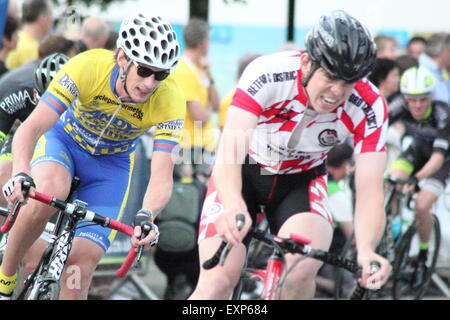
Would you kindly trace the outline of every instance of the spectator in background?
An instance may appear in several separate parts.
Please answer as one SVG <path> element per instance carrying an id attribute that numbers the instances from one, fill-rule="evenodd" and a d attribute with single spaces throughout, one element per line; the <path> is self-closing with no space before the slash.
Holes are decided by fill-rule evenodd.
<path id="1" fill-rule="evenodd" d="M 88 17 L 83 23 L 81 27 L 80 34 L 80 38 L 77 42 L 78 50 L 79 53 L 88 50 L 98 48 L 104 48 L 110 34 L 110 29 L 108 25 L 105 21 L 100 18 L 96 17 Z M 114 50 L 116 44 L 114 42 Z"/>
<path id="2" fill-rule="evenodd" d="M 400 91 L 400 68 L 395 60 L 381 58 L 377 58 L 375 68 L 369 76 L 369 80 L 378 88 L 381 94 L 386 100 L 388 104 L 388 108 L 389 112 L 406 107 L 406 102 Z M 387 143 L 387 154 L 388 158 L 387 163 L 389 166 L 399 154 L 401 147 L 401 137 L 399 136 L 397 128 L 395 127 L 389 127 Z"/>
<path id="3" fill-rule="evenodd" d="M 419 65 L 418 59 L 415 58 L 409 55 L 405 54 L 400 56 L 396 59 L 397 64 L 399 68 L 400 76 L 408 69 L 414 67 L 418 67 Z"/>
<path id="4" fill-rule="evenodd" d="M 203 165 L 199 164 L 205 164 L 204 154 L 212 154 L 215 150 L 217 139 L 211 117 L 212 113 L 219 111 L 219 96 L 210 70 L 210 66 L 208 58 L 209 38 L 209 27 L 206 21 L 197 18 L 193 18 L 188 22 L 183 31 L 183 36 L 185 47 L 184 53 L 179 63 L 172 72 L 174 78 L 184 93 L 187 103 L 187 110 L 182 144 L 184 165 L 182 165 L 182 177 L 188 180 L 193 178 L 197 171 L 209 168 L 209 164 Z"/>
<path id="5" fill-rule="evenodd" d="M 295 43 L 291 41 L 288 41 L 283 44 L 283 46 L 282 44 L 278 50 L 279 51 L 299 51 L 300 49 Z"/>
<path id="6" fill-rule="evenodd" d="M 45 57 L 52 53 L 57 52 L 62 53 L 71 59 L 76 53 L 77 46 L 76 46 L 75 42 L 64 37 L 59 35 L 46 35 L 43 39 L 39 46 L 38 53 L 38 57 Z"/>
<path id="7" fill-rule="evenodd" d="M 398 66 L 395 60 L 388 59 L 384 58 L 377 58 L 375 68 L 369 76 L 369 80 L 379 89 L 383 97 L 387 100 L 388 104 L 395 98 L 399 95 L 400 83 L 400 71 Z"/>
<path id="8" fill-rule="evenodd" d="M 333 218 L 342 233 L 344 241 L 353 233 L 353 203 L 351 194 L 345 191 L 342 184 L 350 171 L 352 163 L 353 153 L 353 149 L 348 143 L 342 143 L 332 148 L 327 157 L 326 166 L 328 174 L 328 188 L 329 200 Z"/>
<path id="9" fill-rule="evenodd" d="M 231 92 L 223 99 L 220 105 L 219 116 L 219 126 L 222 131 L 225 122 L 226 116 L 227 111 L 231 103 L 236 90 L 234 87 Z M 262 54 L 254 53 L 247 53 L 240 58 L 238 62 L 238 67 L 236 80 L 238 81 L 240 78 L 245 69 L 254 59 L 258 58 Z"/>
<path id="10" fill-rule="evenodd" d="M 417 36 L 416 37 L 412 37 L 408 42 L 407 47 L 407 54 L 412 57 L 416 59 L 419 59 L 420 55 L 425 52 L 427 44 L 427 40 L 423 37 Z"/>
<path id="11" fill-rule="evenodd" d="M 450 90 L 447 69 L 450 65 L 450 33 L 434 33 L 428 40 L 426 50 L 419 58 L 419 65 L 426 68 L 433 73 L 433 76 L 436 83 L 433 99 L 444 102 L 448 104 L 450 103 Z"/>
<path id="12" fill-rule="evenodd" d="M 19 27 L 17 19 L 11 16 L 7 16 L 6 23 L 5 22 L 4 32 L 0 48 L 0 76 L 8 71 L 5 62 L 6 58 L 10 51 L 15 49 L 17 44 L 17 39 L 18 27 Z"/>
<path id="13" fill-rule="evenodd" d="M 374 38 L 374 39 L 377 49 L 377 58 L 386 58 L 394 60 L 397 58 L 398 54 L 398 44 L 395 38 L 385 35 L 379 35 Z"/>
<path id="14" fill-rule="evenodd" d="M 18 40 L 16 49 L 10 52 L 6 60 L 6 67 L 11 70 L 18 67 L 23 64 L 38 57 L 38 53 L 39 41 L 41 41 L 43 37 L 49 33 L 54 21 L 52 6 L 50 0 L 24 0 L 22 7 L 22 21 L 23 25 L 18 34 Z"/>
<path id="15" fill-rule="evenodd" d="M 116 46 L 117 39 L 118 37 L 118 33 L 114 31 L 110 31 L 109 34 L 108 38 L 104 46 L 105 49 L 111 50 L 115 50 Z"/>

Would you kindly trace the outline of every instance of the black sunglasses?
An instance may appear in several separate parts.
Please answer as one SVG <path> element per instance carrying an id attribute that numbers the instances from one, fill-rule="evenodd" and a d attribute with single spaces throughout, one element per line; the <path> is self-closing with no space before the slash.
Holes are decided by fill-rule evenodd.
<path id="1" fill-rule="evenodd" d="M 132 60 L 132 61 L 135 65 L 137 69 L 137 74 L 141 77 L 146 78 L 154 74 L 155 76 L 155 80 L 160 81 L 165 80 L 170 73 L 170 71 L 169 70 L 157 71 L 155 71 L 149 68 L 139 65 L 136 61 Z"/>

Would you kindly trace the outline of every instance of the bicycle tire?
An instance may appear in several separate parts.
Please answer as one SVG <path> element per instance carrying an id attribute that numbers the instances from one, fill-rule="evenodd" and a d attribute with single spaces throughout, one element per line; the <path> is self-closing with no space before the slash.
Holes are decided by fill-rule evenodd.
<path id="1" fill-rule="evenodd" d="M 439 253 L 441 241 L 441 232 L 439 219 L 433 214 L 433 226 L 430 244 L 432 247 L 431 254 L 428 255 L 427 263 L 429 267 L 425 280 L 419 288 L 411 288 L 411 279 L 414 269 L 414 264 L 418 251 L 413 242 L 417 240 L 415 223 L 412 224 L 402 238 L 397 252 L 393 270 L 394 274 L 393 281 L 393 292 L 392 292 L 394 300 L 400 300 L 404 299 L 419 300 L 424 296 L 429 286 L 432 274 L 434 273 Z"/>
<path id="2" fill-rule="evenodd" d="M 233 291 L 232 300 L 262 300 L 263 279 L 251 276 L 256 269 L 247 268 L 242 271 L 238 284 Z"/>

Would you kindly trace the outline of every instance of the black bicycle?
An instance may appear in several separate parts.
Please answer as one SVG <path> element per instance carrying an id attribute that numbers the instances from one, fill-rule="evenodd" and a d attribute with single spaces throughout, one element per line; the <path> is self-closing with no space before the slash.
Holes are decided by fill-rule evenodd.
<path id="1" fill-rule="evenodd" d="M 232 297 L 233 300 L 242 300 L 242 291 L 248 279 L 257 280 L 262 283 L 260 295 L 259 293 L 255 299 L 266 300 L 274 300 L 278 298 L 280 293 L 281 288 L 288 272 L 284 255 L 287 253 L 303 255 L 300 259 L 309 258 L 313 258 L 321 261 L 347 270 L 359 277 L 361 273 L 361 269 L 354 260 L 350 260 L 326 251 L 315 249 L 309 245 L 310 240 L 299 235 L 291 234 L 289 238 L 283 238 L 253 227 L 250 231 L 252 238 L 273 246 L 273 250 L 272 254 L 268 260 L 265 269 L 258 269 L 244 268 L 240 281 L 234 290 Z M 218 249 L 212 258 L 204 262 L 203 268 L 208 269 L 213 268 L 219 264 L 223 265 L 233 245 L 223 241 Z M 367 298 L 368 290 L 358 285 L 355 289 L 350 299 L 355 300 L 359 300 Z M 237 215 L 237 219 L 238 227 L 244 224 L 245 215 Z M 376 272 L 380 266 L 377 262 L 373 262 L 371 273 Z"/>
<path id="2" fill-rule="evenodd" d="M 18 286 L 13 298 L 20 300 L 58 300 L 60 291 L 60 280 L 70 252 L 78 222 L 82 221 L 91 222 L 123 233 L 132 236 L 134 229 L 130 226 L 104 216 L 98 214 L 87 209 L 87 204 L 79 200 L 75 200 L 66 202 L 38 192 L 33 196 L 28 197 L 53 207 L 58 210 L 56 224 L 48 223 L 46 227 L 46 231 L 50 236 L 48 245 L 41 258 L 38 265 L 25 281 L 22 289 Z M 132 246 L 125 261 L 116 273 L 119 278 L 125 277 L 128 271 L 132 266 L 134 262 L 140 260 L 143 250 L 142 246 L 138 247 Z M 2 233 L 8 232 L 13 225 L 20 211 L 21 204 L 17 202 L 9 209 L 0 208 L 0 213 L 8 218 L 0 229 Z M 141 238 L 144 238 L 151 230 L 151 225 L 145 224 L 141 226 L 143 231 Z M 73 197 L 74 191 L 79 182 L 78 179 L 74 179 L 69 198 Z"/>
<path id="3" fill-rule="evenodd" d="M 420 299 L 426 291 L 433 272 L 434 272 L 439 250 L 440 242 L 440 228 L 438 218 L 433 215 L 434 223 L 428 264 L 429 268 L 425 280 L 420 286 L 412 287 L 412 278 L 418 250 L 415 223 L 412 219 L 406 219 L 403 214 L 403 209 L 408 207 L 411 211 L 412 195 L 403 193 L 402 187 L 407 182 L 388 175 L 385 179 L 385 202 L 384 206 L 386 214 L 386 223 L 383 235 L 377 248 L 377 253 L 384 257 L 392 264 L 393 268 L 392 276 L 385 287 L 378 291 L 370 291 L 371 298 L 381 298 L 392 297 L 395 299 L 403 299 L 407 297 L 415 299 Z M 335 289 L 334 295 L 335 299 L 347 299 L 356 283 L 356 279 L 350 274 L 343 269 L 339 269 L 336 274 Z M 347 240 L 342 251 L 342 255 L 347 258 L 356 260 L 357 256 L 354 244 L 354 233 Z"/>
<path id="4" fill-rule="evenodd" d="M 396 253 L 395 251 L 396 245 L 399 243 L 400 235 L 397 224 L 395 230 L 393 228 L 393 218 L 397 220 L 401 217 L 400 213 L 401 203 L 404 195 L 398 185 L 403 185 L 407 182 L 390 176 L 385 177 L 385 185 L 384 206 L 386 214 L 386 223 L 383 235 L 377 247 L 376 252 L 387 259 L 393 265 Z M 357 279 L 353 275 L 342 269 L 338 269 L 336 272 L 334 296 L 335 299 L 348 299 L 357 283 Z M 354 232 L 347 240 L 340 254 L 348 259 L 357 261 L 357 254 L 355 244 Z M 384 288 L 379 291 L 370 292 L 371 298 L 389 295 L 389 292 Z"/>
<path id="5" fill-rule="evenodd" d="M 419 250 L 419 240 L 416 228 L 416 221 L 414 220 L 402 237 L 396 252 L 396 258 L 393 265 L 393 297 L 397 300 L 417 300 L 422 299 L 430 285 L 431 278 L 435 270 L 439 254 L 441 239 L 441 232 L 439 220 L 433 213 L 433 226 L 432 231 L 426 264 L 427 270 L 422 282 L 416 285 L 414 282 L 414 275 L 417 265 Z"/>

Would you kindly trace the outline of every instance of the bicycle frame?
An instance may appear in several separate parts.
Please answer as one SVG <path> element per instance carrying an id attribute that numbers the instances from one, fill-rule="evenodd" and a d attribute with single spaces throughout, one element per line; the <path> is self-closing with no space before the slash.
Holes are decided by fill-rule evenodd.
<path id="1" fill-rule="evenodd" d="M 52 282 L 59 283 L 61 278 L 72 247 L 72 243 L 75 233 L 77 221 L 70 216 L 67 221 L 67 225 L 63 228 L 63 224 L 65 216 L 63 212 L 59 212 L 57 223 L 55 224 L 53 232 L 50 234 L 50 238 L 46 249 L 43 254 L 38 266 L 32 274 L 27 279 L 21 292 L 16 299 L 23 300 L 27 291 L 31 288 L 31 292 L 27 299 L 34 300 L 38 294 L 38 290 L 44 282 Z"/>
<path id="2" fill-rule="evenodd" d="M 284 269 L 284 265 L 281 255 L 276 249 L 273 254 L 268 261 L 266 269 L 264 273 L 264 288 L 262 296 L 263 300 L 273 300 L 277 299 L 279 282 L 280 284 L 282 276 Z"/>
<path id="3" fill-rule="evenodd" d="M 58 209 L 59 213 L 55 227 L 51 232 L 51 236 L 47 247 L 43 254 L 38 266 L 25 282 L 24 288 L 18 296 L 18 299 L 24 299 L 29 291 L 27 299 L 34 299 L 38 297 L 39 291 L 45 291 L 46 286 L 57 285 L 51 291 L 59 290 L 59 283 L 69 255 L 74 237 L 77 224 L 80 221 L 92 222 L 99 225 L 113 229 L 131 236 L 133 235 L 133 228 L 129 226 L 91 211 L 87 210 L 87 204 L 78 200 L 71 202 L 65 202 L 38 192 L 29 198 L 31 198 Z M 132 246 L 125 261 L 121 267 L 116 273 L 118 277 L 123 278 L 131 267 L 138 256 L 137 260 L 139 260 L 142 247 Z M 8 215 L 6 224 L 2 226 L 2 231 L 10 229 L 19 213 L 20 205 L 13 205 L 13 210 L 0 210 L 1 215 Z M 150 230 L 144 226 L 142 238 L 146 236 Z"/>

